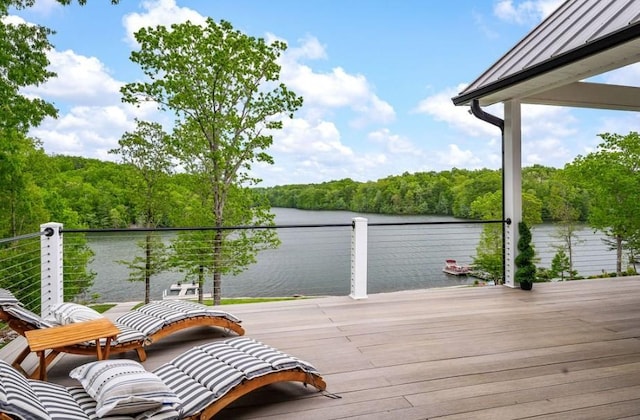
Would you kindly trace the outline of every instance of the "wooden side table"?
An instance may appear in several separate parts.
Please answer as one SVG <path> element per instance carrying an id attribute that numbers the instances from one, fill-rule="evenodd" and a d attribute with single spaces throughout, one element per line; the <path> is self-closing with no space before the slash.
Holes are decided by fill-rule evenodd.
<path id="1" fill-rule="evenodd" d="M 108 318 L 102 318 L 93 320 L 54 327 L 26 331 L 25 334 L 30 350 L 37 353 L 39 358 L 39 367 L 34 373 L 38 372 L 37 378 L 41 380 L 46 380 L 47 365 L 60 353 L 56 349 L 74 345 L 89 341 L 95 340 L 96 344 L 96 352 L 98 360 L 107 359 L 109 356 L 111 341 L 120 331 Z M 104 350 L 100 343 L 100 339 L 106 339 Z M 51 350 L 48 355 L 45 354 L 47 350 Z"/>

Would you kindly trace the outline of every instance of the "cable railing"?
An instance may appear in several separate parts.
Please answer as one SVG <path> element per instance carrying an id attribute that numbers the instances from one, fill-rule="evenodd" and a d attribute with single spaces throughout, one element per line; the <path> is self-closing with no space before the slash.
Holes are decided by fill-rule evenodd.
<path id="1" fill-rule="evenodd" d="M 18 299 L 29 309 L 35 311 L 39 311 L 40 305 L 41 259 L 42 261 L 40 238 L 50 232 L 45 231 L 22 235 L 10 238 L 0 239 L 0 287 L 6 288 L 12 290 Z"/>
<path id="2" fill-rule="evenodd" d="M 221 296 L 226 297 L 264 297 L 348 295 L 352 286 L 353 223 L 336 223 L 234 227 L 225 229 L 267 229 L 277 233 L 280 243 L 277 248 L 264 250 L 258 253 L 254 262 L 235 275 L 223 274 Z M 465 286 L 481 283 L 480 279 L 470 276 L 453 276 L 442 271 L 446 259 L 454 259 L 462 265 L 472 265 L 484 224 L 501 222 L 447 221 L 443 222 L 373 222 L 368 224 L 367 257 L 367 293 L 377 293 L 438 287 Z M 216 232 L 216 228 L 75 230 L 64 230 L 64 257 L 63 264 L 65 297 L 82 303 L 143 300 L 145 295 L 144 281 L 131 281 L 133 259 L 145 260 L 145 248 L 140 246 L 148 234 L 153 234 L 165 249 L 170 249 L 176 238 L 186 233 L 199 232 Z M 40 233 L 0 241 L 0 286 L 10 289 L 32 310 L 39 309 L 41 276 Z M 602 241 L 603 235 L 583 226 L 579 231 L 573 250 L 574 269 L 583 277 L 615 272 L 615 253 Z M 538 225 L 532 229 L 539 267 L 548 268 L 562 240 L 556 237 L 554 225 Z M 150 278 L 150 299 L 162 299 L 164 293 L 172 284 L 196 281 L 195 277 L 188 277 L 184 269 L 174 266 L 153 273 Z M 183 258 L 193 259 L 197 255 L 211 253 L 212 244 L 195 242 L 183 246 L 192 246 L 192 254 L 182 254 Z M 212 274 L 205 272 L 203 291 L 208 294 L 213 290 Z M 222 269 L 233 269 L 232 264 Z"/>

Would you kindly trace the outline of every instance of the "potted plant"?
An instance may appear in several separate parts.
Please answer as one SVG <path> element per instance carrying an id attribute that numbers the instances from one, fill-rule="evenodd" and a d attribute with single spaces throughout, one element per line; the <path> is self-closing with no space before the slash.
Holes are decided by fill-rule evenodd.
<path id="1" fill-rule="evenodd" d="M 532 236 L 529 228 L 525 222 L 519 222 L 518 227 L 519 235 L 519 239 L 517 244 L 517 248 L 519 252 L 515 260 L 516 270 L 515 275 L 515 279 L 520 285 L 521 289 L 526 290 L 531 290 L 536 276 L 536 267 L 533 262 L 535 253 L 532 243 Z"/>

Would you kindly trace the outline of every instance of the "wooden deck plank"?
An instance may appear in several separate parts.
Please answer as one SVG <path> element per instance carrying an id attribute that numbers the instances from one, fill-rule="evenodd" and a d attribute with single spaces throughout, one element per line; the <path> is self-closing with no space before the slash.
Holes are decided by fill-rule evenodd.
<path id="1" fill-rule="evenodd" d="M 529 292 L 499 286 L 419 290 L 371 295 L 366 299 L 356 300 L 341 296 L 247 305 L 231 305 L 224 308 L 241 318 L 248 335 L 312 363 L 319 369 L 328 385 L 327 391 L 341 395 L 341 399 L 331 399 L 294 384 L 280 384 L 267 387 L 223 410 L 219 418 L 252 419 L 431 419 L 607 418 L 640 418 L 640 277 L 538 284 Z M 212 335 L 196 330 L 178 334 L 150 347 L 145 365 L 150 370 L 194 345 L 210 341 Z M 83 360 L 66 355 L 49 371 L 50 380 L 68 385 L 74 383 L 65 375 Z"/>

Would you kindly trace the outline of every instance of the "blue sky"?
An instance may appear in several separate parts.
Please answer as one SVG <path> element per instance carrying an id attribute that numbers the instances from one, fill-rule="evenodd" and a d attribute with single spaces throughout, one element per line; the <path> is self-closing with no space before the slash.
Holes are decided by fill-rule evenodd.
<path id="1" fill-rule="evenodd" d="M 562 2 L 558 0 L 464 0 L 446 1 L 424 0 L 272 0 L 123 0 L 115 7 L 107 0 L 88 0 L 87 6 L 60 6 L 53 0 L 37 0 L 34 8 L 18 11 L 10 19 L 39 23 L 57 31 L 51 39 L 56 49 L 50 53 L 51 69 L 59 75 L 40 87 L 26 89 L 24 93 L 51 100 L 61 111 L 58 120 L 48 119 L 30 133 L 41 140 L 47 153 L 77 155 L 108 160 L 118 160 L 106 151 L 115 147 L 123 133 L 134 129 L 134 118 L 167 122 L 173 119 L 148 106 L 138 109 L 121 103 L 119 89 L 123 84 L 143 79 L 141 71 L 128 57 L 136 47 L 132 33 L 144 26 L 166 25 L 187 20 L 200 23 L 207 17 L 231 22 L 234 28 L 253 36 L 286 41 L 289 48 L 282 58 L 281 80 L 305 99 L 305 105 L 275 138 L 270 152 L 276 161 L 274 165 L 254 165 L 255 175 L 263 179 L 264 186 L 300 183 L 314 183 L 347 178 L 365 182 L 408 172 L 448 170 L 454 168 L 500 168 L 500 131 L 468 114 L 466 108 L 454 107 L 451 99 L 505 53 Z M 638 131 L 640 119 L 637 113 L 597 111 L 525 105 L 523 109 L 523 164 L 561 167 L 578 155 L 590 152 L 599 142 L 598 133 Z M 640 66 L 634 65 L 603 76 L 601 81 L 640 85 Z M 501 116 L 502 105 L 491 106 L 488 111 Z"/>

